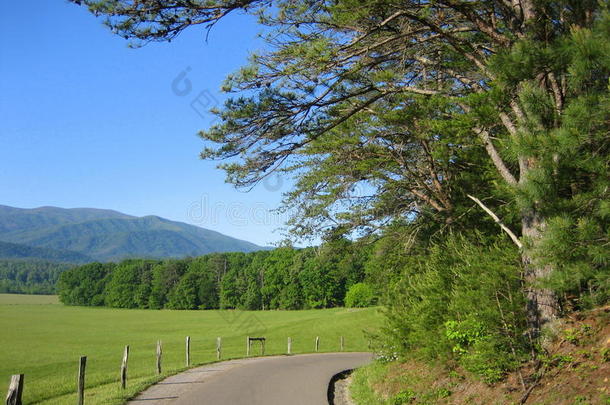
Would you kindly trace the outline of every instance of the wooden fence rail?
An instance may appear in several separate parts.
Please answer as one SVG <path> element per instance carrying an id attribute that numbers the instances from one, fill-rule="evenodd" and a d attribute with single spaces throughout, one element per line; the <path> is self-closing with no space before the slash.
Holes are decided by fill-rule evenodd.
<path id="1" fill-rule="evenodd" d="M 246 349 L 247 356 L 250 356 L 252 342 L 260 342 L 261 351 L 259 355 L 264 356 L 265 352 L 265 344 L 266 340 L 265 337 L 252 337 L 248 336 L 247 339 L 247 351 Z"/>
<path id="2" fill-rule="evenodd" d="M 185 341 L 186 346 L 185 351 L 186 349 L 186 367 L 189 367 L 191 363 L 190 352 L 190 336 L 187 336 L 186 339 L 186 343 Z"/>
<path id="3" fill-rule="evenodd" d="M 157 341 L 156 350 L 156 371 L 159 376 L 162 372 L 162 343 L 159 339 L 159 341 Z"/>
<path id="4" fill-rule="evenodd" d="M 120 376 L 121 382 L 121 388 L 124 389 L 126 388 L 127 374 L 128 361 L 129 353 L 129 345 L 126 345 L 124 349 L 122 360 Z"/>
<path id="5" fill-rule="evenodd" d="M 85 356 L 80 356 L 77 386 L 77 399 L 78 397 L 77 405 L 84 405 L 85 378 L 85 376 L 87 357 Z"/>
<path id="6" fill-rule="evenodd" d="M 18 374 L 16 375 L 12 375 L 7 395 L 6 400 L 6 405 L 22 405 L 22 397 L 24 382 L 24 374 Z"/>
<path id="7" fill-rule="evenodd" d="M 217 337 L 216 344 L 216 357 L 218 361 L 221 359 L 222 349 L 222 341 L 221 337 Z"/>
<path id="8" fill-rule="evenodd" d="M 22 405 L 22 398 L 24 387 L 24 374 L 12 375 L 5 403 L 7 405 Z M 80 356 L 77 382 L 77 405 L 84 405 L 85 399 L 85 376 L 86 372 L 87 356 Z M 127 381 L 130 346 L 126 345 L 124 348 L 120 371 L 120 385 L 122 389 L 126 389 Z M 265 356 L 265 351 L 266 337 L 254 337 L 246 336 L 246 356 L 250 357 L 252 350 L 252 342 L 260 342 L 260 355 Z M 162 375 L 162 341 L 158 340 L 156 344 L 156 374 Z M 192 363 L 191 354 L 191 337 L 186 335 L 185 344 L 186 357 L 185 355 L 186 366 L 190 367 Z M 220 361 L 222 357 L 222 337 L 216 337 L 216 360 Z M 292 337 L 287 337 L 287 354 L 291 356 L 293 342 Z M 320 336 L 315 336 L 314 351 L 319 353 L 320 347 Z M 340 351 L 345 351 L 345 340 L 344 336 L 339 336 L 339 347 Z"/>

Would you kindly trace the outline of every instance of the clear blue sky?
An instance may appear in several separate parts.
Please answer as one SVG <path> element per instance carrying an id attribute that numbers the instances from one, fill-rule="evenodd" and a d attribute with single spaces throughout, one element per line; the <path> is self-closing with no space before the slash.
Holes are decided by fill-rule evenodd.
<path id="1" fill-rule="evenodd" d="M 282 239 L 280 233 L 273 230 L 282 225 L 283 219 L 268 212 L 279 205 L 281 194 L 288 186 L 285 182 L 278 187 L 273 181 L 248 193 L 237 191 L 224 181 L 224 173 L 215 168 L 215 163 L 202 161 L 197 157 L 204 144 L 195 134 L 210 125 L 213 117 L 206 113 L 211 99 L 222 100 L 220 85 L 225 76 L 245 63 L 248 53 L 264 46 L 256 36 L 260 30 L 252 17 L 235 15 L 217 25 L 212 31 L 206 44 L 204 27 L 193 28 L 170 43 L 151 44 L 139 49 L 129 49 L 125 40 L 113 35 L 93 16 L 83 8 L 61 0 L 25 0 L 0 2 L 0 204 L 28 208 L 42 206 L 110 208 L 133 215 L 156 215 L 197 225 L 260 244 L 268 244 Z M 186 72 L 192 88 L 188 93 L 183 80 L 171 85 L 181 72 Z"/>

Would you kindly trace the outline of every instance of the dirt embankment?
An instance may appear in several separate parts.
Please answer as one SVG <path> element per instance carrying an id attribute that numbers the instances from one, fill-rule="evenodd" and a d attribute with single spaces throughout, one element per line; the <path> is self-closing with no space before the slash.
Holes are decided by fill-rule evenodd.
<path id="1" fill-rule="evenodd" d="M 420 404 L 486 404 L 585 405 L 610 405 L 610 306 L 591 311 L 577 313 L 564 320 L 561 332 L 546 355 L 542 356 L 538 364 L 525 366 L 518 372 L 511 373 L 503 382 L 492 385 L 487 385 L 460 369 L 449 370 L 423 363 L 410 361 L 406 363 L 390 365 L 382 379 L 372 384 L 379 397 L 386 399 L 393 398 L 388 403 L 396 403 L 394 398 L 399 397 L 399 403 Z M 403 397 L 408 400 L 401 403 Z M 401 395 L 406 392 L 410 395 Z"/>

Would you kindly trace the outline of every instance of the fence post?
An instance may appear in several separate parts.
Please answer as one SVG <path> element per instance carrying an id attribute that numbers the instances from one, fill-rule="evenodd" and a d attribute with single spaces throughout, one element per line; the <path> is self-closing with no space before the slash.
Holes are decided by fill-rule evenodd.
<path id="1" fill-rule="evenodd" d="M 129 353 L 129 345 L 126 345 L 124 349 L 124 350 L 121 367 L 121 388 L 124 389 L 126 388 L 127 374 L 128 359 Z"/>
<path id="2" fill-rule="evenodd" d="M 340 351 L 344 351 L 344 338 L 342 335 L 340 338 Z"/>
<path id="3" fill-rule="evenodd" d="M 247 336 L 246 341 L 247 345 L 246 350 L 246 356 L 249 357 L 250 355 L 250 338 L 251 337 Z"/>
<path id="4" fill-rule="evenodd" d="M 265 354 L 265 340 L 264 337 L 262 341 L 261 339 L 261 356 L 264 356 Z"/>
<path id="5" fill-rule="evenodd" d="M 319 343 L 320 339 L 318 335 L 315 340 L 315 352 L 318 352 L 319 350 Z"/>
<path id="6" fill-rule="evenodd" d="M 85 374 L 87 357 L 85 356 L 80 356 L 79 368 L 77 385 L 78 393 L 78 400 L 77 405 L 83 405 L 84 403 L 85 378 Z"/>
<path id="7" fill-rule="evenodd" d="M 22 396 L 24 381 L 24 374 L 18 374 L 16 375 L 12 375 L 10 384 L 6 399 L 6 405 L 22 405 Z"/>
<path id="8" fill-rule="evenodd" d="M 217 360 L 219 360 L 221 359 L 222 343 L 221 337 L 217 337 L 216 344 L 216 354 Z"/>
<path id="9" fill-rule="evenodd" d="M 186 366 L 189 367 L 191 362 L 190 357 L 190 336 L 186 336 Z"/>
<path id="10" fill-rule="evenodd" d="M 161 375 L 162 371 L 162 343 L 159 339 L 159 341 L 157 341 L 156 352 L 156 364 L 157 374 Z"/>
<path id="11" fill-rule="evenodd" d="M 291 354 L 292 342 L 292 341 L 291 337 L 288 337 L 287 340 L 287 354 L 289 355 Z"/>

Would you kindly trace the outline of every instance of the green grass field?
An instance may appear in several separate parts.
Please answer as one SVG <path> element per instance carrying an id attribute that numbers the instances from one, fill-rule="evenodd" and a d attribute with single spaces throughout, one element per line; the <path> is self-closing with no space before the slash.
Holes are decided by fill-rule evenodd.
<path id="1" fill-rule="evenodd" d="M 11 374 L 25 373 L 24 404 L 73 404 L 76 399 L 76 378 L 79 357 L 87 354 L 86 404 L 118 404 L 159 378 L 155 376 L 155 347 L 157 339 L 163 342 L 163 375 L 175 373 L 185 367 L 185 336 L 191 336 L 191 358 L 194 365 L 214 361 L 216 357 L 215 346 L 216 336 L 223 338 L 223 359 L 245 356 L 245 336 L 263 336 L 267 338 L 266 355 L 285 354 L 287 336 L 292 337 L 292 353 L 313 352 L 315 336 L 320 336 L 320 351 L 339 351 L 340 335 L 345 337 L 345 351 L 367 351 L 368 341 L 365 331 L 372 332 L 378 328 L 381 318 L 377 309 L 339 309 L 295 311 L 206 311 L 132 310 L 100 308 L 69 307 L 59 304 L 54 296 L 29 296 L 0 294 L 0 377 L 6 391 Z M 130 349 L 128 389 L 122 392 L 119 385 L 119 372 L 123 348 L 129 343 Z M 253 353 L 258 354 L 258 346 L 253 346 Z"/>

